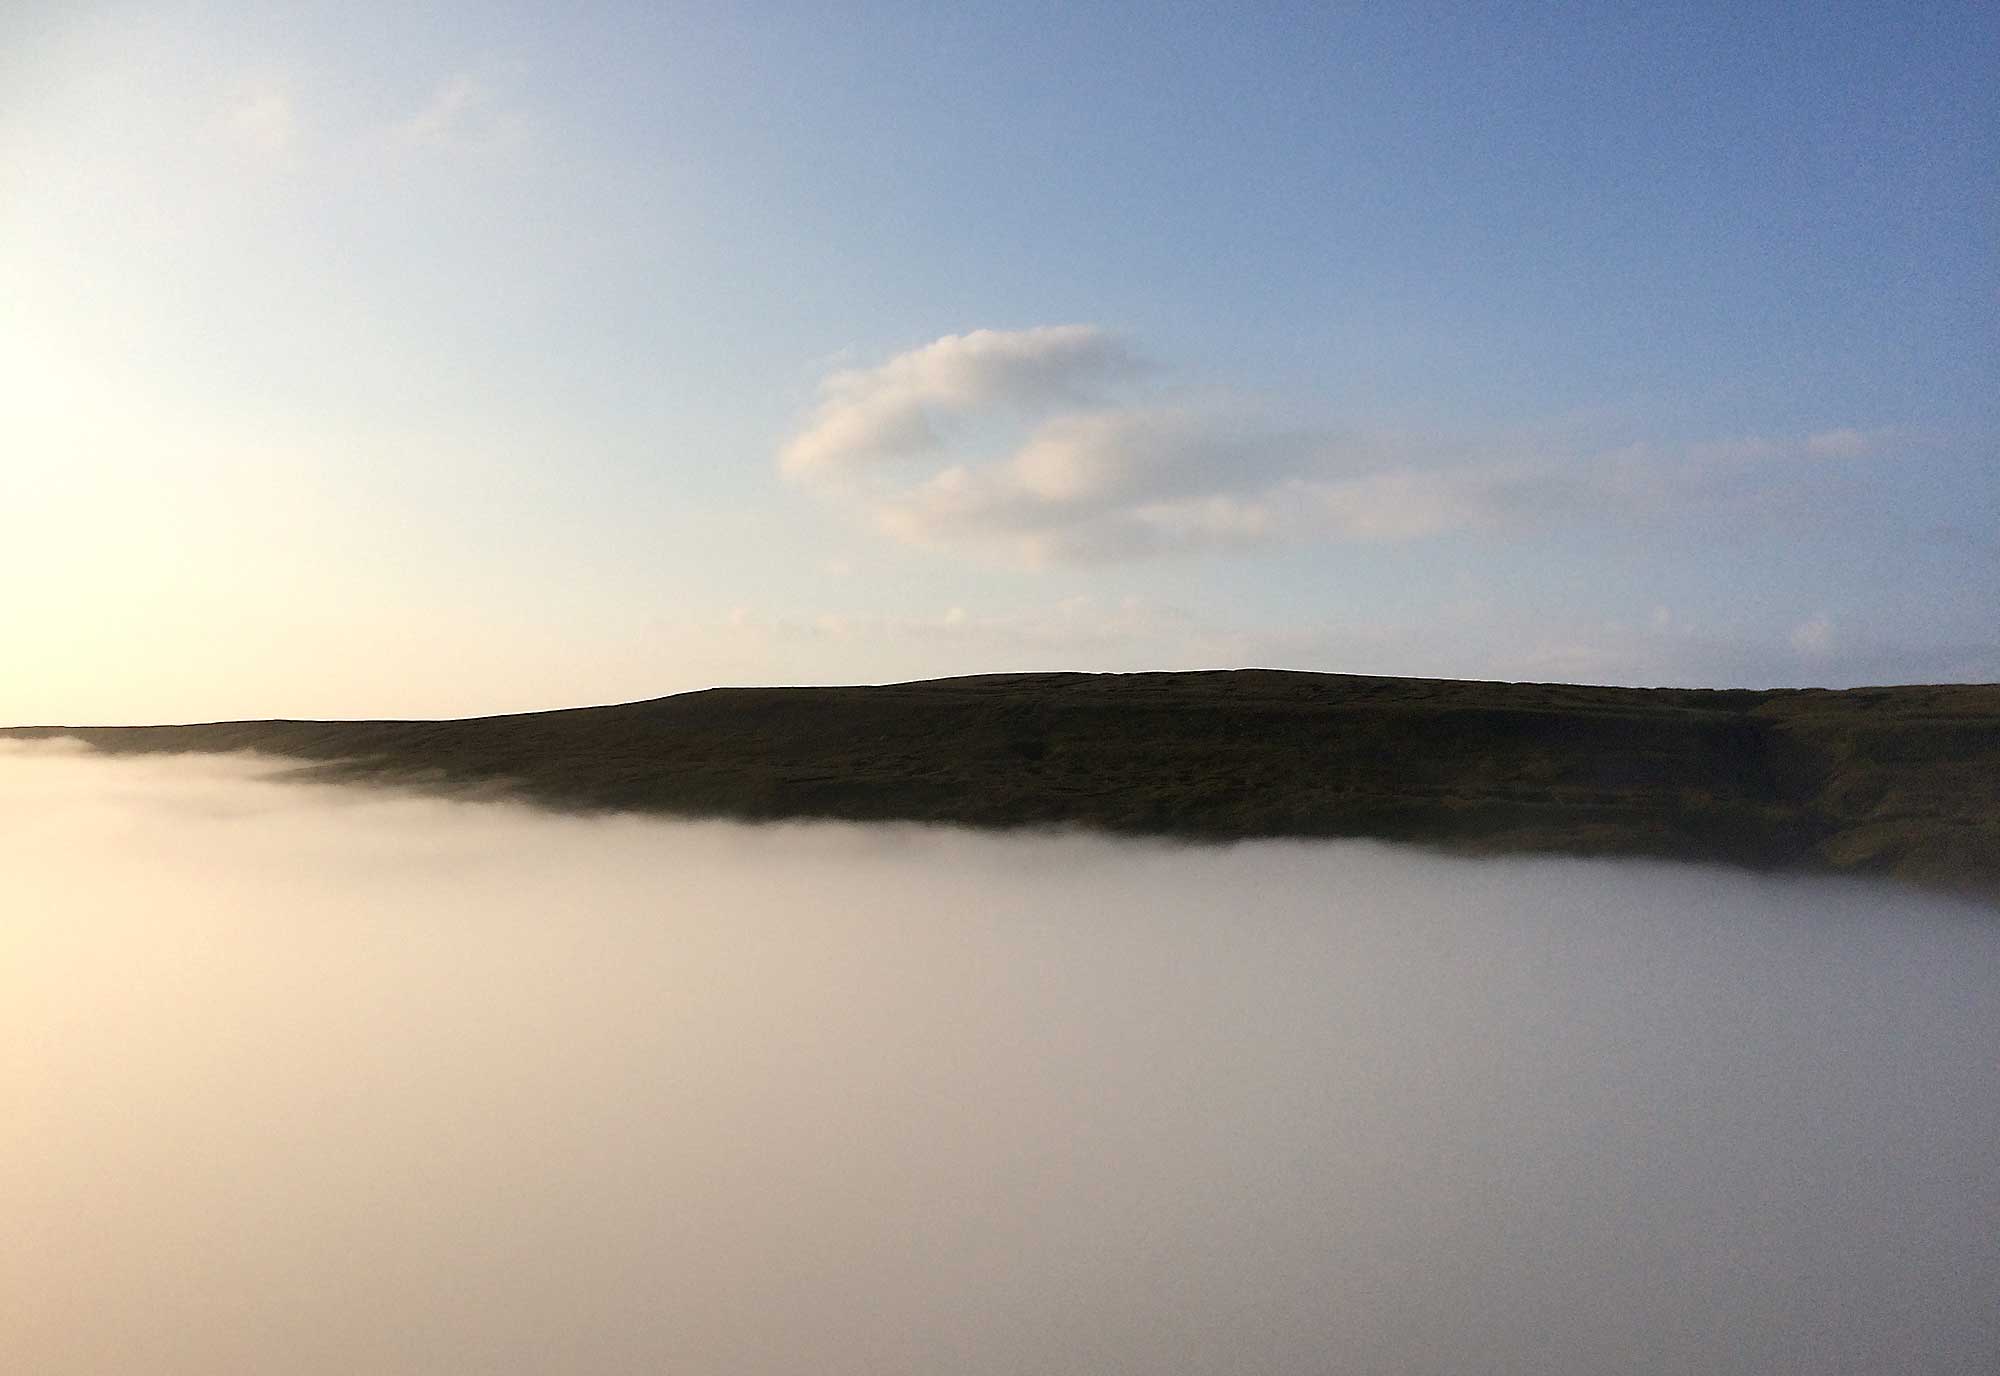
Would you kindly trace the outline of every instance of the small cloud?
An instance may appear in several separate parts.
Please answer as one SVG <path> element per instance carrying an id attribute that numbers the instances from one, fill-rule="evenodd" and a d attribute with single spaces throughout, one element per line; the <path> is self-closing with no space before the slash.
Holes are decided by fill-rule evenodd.
<path id="1" fill-rule="evenodd" d="M 1793 628 L 1789 635 L 1789 642 L 1797 653 L 1808 658 L 1823 658 L 1831 654 L 1835 646 L 1834 628 L 1829 617 L 1822 613 L 1813 617 Z"/>
<path id="2" fill-rule="evenodd" d="M 422 145 L 442 145 L 450 142 L 460 135 L 487 102 L 487 93 L 477 80 L 467 75 L 458 75 L 448 79 L 437 87 L 418 111 L 402 123 L 400 132 L 406 142 Z"/>
<path id="3" fill-rule="evenodd" d="M 497 154 L 513 152 L 525 144 L 529 127 L 521 114 L 502 99 L 500 90 L 491 79 L 460 72 L 442 80 L 413 113 L 393 127 L 394 141 L 406 148 L 447 152 Z"/>
<path id="4" fill-rule="evenodd" d="M 1887 429 L 1864 430 L 1851 427 L 1836 427 L 1800 436 L 1753 435 L 1690 445 L 1686 456 L 1698 470 L 1794 462 L 1811 459 L 1859 458 L 1878 453 L 1895 432 Z"/>
<path id="5" fill-rule="evenodd" d="M 1137 365 L 1117 339 L 1095 325 L 1061 325 L 1014 331 L 981 330 L 942 338 L 869 369 L 841 368 L 821 382 L 821 402 L 809 424 L 786 445 L 780 458 L 785 472 L 798 476 L 855 470 L 886 458 L 931 451 L 942 445 L 938 426 L 982 412 L 1084 400 L 1098 383 L 1130 372 Z"/>
<path id="6" fill-rule="evenodd" d="M 1687 448 L 1687 458 L 1690 464 L 1698 468 L 1709 468 L 1747 465 L 1772 461 L 1785 457 L 1786 446 L 1770 437 L 1751 435 L 1694 443 Z"/>
<path id="7" fill-rule="evenodd" d="M 246 91 L 225 113 L 225 125 L 232 139 L 259 154 L 275 157 L 288 151 L 296 141 L 297 125 L 293 101 L 287 90 L 275 83 L 262 83 Z"/>
<path id="8" fill-rule="evenodd" d="M 944 626 L 955 627 L 965 624 L 968 618 L 966 610 L 961 606 L 953 606 L 946 611 L 942 619 Z"/>

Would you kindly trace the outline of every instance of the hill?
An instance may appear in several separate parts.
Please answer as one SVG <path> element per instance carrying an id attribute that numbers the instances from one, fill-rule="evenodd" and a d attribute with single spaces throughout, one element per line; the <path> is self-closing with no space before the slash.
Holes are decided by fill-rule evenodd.
<path id="1" fill-rule="evenodd" d="M 1190 673 L 992 675 L 871 687 L 716 689 L 631 704 L 451 721 L 249 722 L 163 727 L 14 729 L 3 736 L 73 735 L 108 753 L 257 751 L 303 761 L 307 777 L 508 793 L 551 807 L 734 817 L 902 820 L 992 827 L 1055 824 L 1214 840 L 1277 836 L 1390 838 L 1472 851 L 1642 855 L 1789 868 L 1873 873 L 2000 897 L 2000 684 L 1773 691 L 1616 688 L 1389 678 L 1246 670 Z"/>

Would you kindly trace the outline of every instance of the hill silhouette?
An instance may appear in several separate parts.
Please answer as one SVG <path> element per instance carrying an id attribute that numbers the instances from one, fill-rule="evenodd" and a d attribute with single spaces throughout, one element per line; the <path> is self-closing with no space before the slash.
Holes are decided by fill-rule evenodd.
<path id="1" fill-rule="evenodd" d="M 1654 856 L 1782 868 L 1874 873 L 2000 898 L 2000 684 L 1825 690 L 1624 689 L 1244 670 L 1123 674 L 1001 674 L 868 687 L 718 689 L 614 706 L 446 721 L 270 721 L 158 727 L 14 729 L 7 737 L 71 735 L 109 753 L 257 751 L 300 761 L 303 777 L 504 794 L 561 809 L 774 819 L 902 820 L 988 827 L 1071 824 L 1119 832 L 1217 840 L 1263 837 L 1375 837 L 1474 851 Z"/>

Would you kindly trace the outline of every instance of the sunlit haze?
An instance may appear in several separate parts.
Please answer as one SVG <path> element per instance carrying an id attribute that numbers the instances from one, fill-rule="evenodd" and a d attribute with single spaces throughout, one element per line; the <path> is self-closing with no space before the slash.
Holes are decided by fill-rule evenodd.
<path id="1" fill-rule="evenodd" d="M 879 681 L 987 670 L 1279 666 L 1354 672 L 1629 683 L 1778 685 L 2000 678 L 2000 427 L 1994 245 L 2000 242 L 2000 10 L 1990 5 L 1323 7 L 61 4 L 27 0 L 0 14 L 0 724 L 466 714 L 631 699 L 715 684 Z"/>

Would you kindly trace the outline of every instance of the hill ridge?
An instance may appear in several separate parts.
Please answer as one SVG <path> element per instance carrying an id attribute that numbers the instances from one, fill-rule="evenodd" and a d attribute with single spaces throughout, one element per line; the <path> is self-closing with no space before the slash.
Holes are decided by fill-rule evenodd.
<path id="1" fill-rule="evenodd" d="M 2000 898 L 2000 685 L 1917 685 L 1847 689 L 1622 688 L 1241 669 L 1129 673 L 997 673 L 857 687 L 726 687 L 624 703 L 451 720 L 247 721 L 170 726 L 12 728 L 0 738 L 75 737 L 106 753 L 257 751 L 299 761 L 302 777 L 510 794 L 547 807 L 770 820 L 820 818 L 991 826 L 1064 825 L 1199 839 L 1350 836 L 1419 842 L 1463 851 L 1643 855 L 1805 870 L 1875 873 Z"/>

